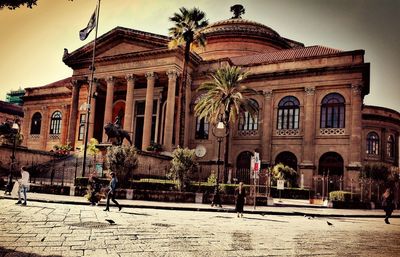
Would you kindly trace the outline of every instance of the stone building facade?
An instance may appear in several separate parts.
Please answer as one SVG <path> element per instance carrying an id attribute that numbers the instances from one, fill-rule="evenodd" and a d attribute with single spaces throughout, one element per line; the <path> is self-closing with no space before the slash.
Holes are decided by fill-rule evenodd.
<path id="1" fill-rule="evenodd" d="M 243 112 L 229 134 L 229 162 L 232 172 L 230 176 L 245 181 L 250 178 L 249 170 L 244 174 L 237 171 L 249 168 L 251 155 L 257 150 L 260 154 L 263 168 L 282 161 L 295 169 L 304 177 L 304 186 L 311 187 L 315 175 L 329 174 L 343 178 L 344 188 L 348 188 L 350 180 L 358 178 L 361 166 L 368 161 L 382 161 L 394 167 L 399 167 L 400 113 L 381 107 L 363 106 L 363 99 L 369 92 L 369 79 L 370 65 L 364 61 L 364 50 L 343 51 L 322 46 L 309 46 L 281 36 L 276 31 L 262 24 L 239 18 L 234 18 L 213 23 L 202 31 L 207 37 L 207 46 L 191 52 L 186 91 L 186 103 L 183 109 L 185 120 L 183 127 L 184 135 L 183 146 L 191 148 L 200 146 L 207 151 L 199 160 L 204 164 L 216 165 L 218 145 L 211 131 L 213 125 L 194 116 L 194 106 L 200 95 L 196 90 L 201 83 L 211 80 L 208 75 L 224 65 L 237 65 L 248 71 L 250 75 L 243 83 L 259 92 L 259 95 L 248 95 L 259 107 L 256 119 Z M 118 115 L 124 129 L 129 132 L 136 147 L 145 151 L 152 141 L 162 144 L 165 151 L 170 152 L 178 145 L 179 117 L 176 112 L 179 82 L 182 77 L 183 53 L 182 48 L 170 49 L 166 46 L 171 39 L 165 36 L 121 27 L 117 27 L 98 38 L 96 45 L 96 60 L 88 138 L 96 137 L 100 142 L 107 141 L 103 131 L 104 125 L 114 121 Z M 26 136 L 26 147 L 50 151 L 55 144 L 70 144 L 77 148 L 82 145 L 85 134 L 86 104 L 88 92 L 93 41 L 70 53 L 66 49 L 63 58 L 64 63 L 73 69 L 73 76 L 43 87 L 27 88 L 24 100 L 25 117 L 23 131 Z M 371 131 L 379 137 L 379 151 L 372 154 L 366 139 Z"/>

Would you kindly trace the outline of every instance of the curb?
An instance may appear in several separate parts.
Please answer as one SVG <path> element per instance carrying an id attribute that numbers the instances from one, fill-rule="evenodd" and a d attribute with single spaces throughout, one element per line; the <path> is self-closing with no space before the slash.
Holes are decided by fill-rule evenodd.
<path id="1" fill-rule="evenodd" d="M 368 214 L 364 215 L 358 214 L 345 214 L 319 213 L 315 213 L 304 211 L 275 211 L 251 210 L 246 210 L 242 213 L 249 214 L 257 214 L 262 216 L 269 215 L 294 216 L 322 217 L 341 218 L 383 218 L 386 216 L 383 214 Z M 200 208 L 192 207 L 168 206 L 148 205 L 120 204 L 124 208 L 131 208 L 150 209 L 167 210 L 188 211 L 209 212 L 232 213 L 236 213 L 234 208 L 222 208 L 204 207 Z M 28 199 L 32 202 L 37 202 L 59 204 L 65 204 L 86 206 L 90 206 L 89 202 L 72 201 L 64 200 L 35 199 Z M 7 196 L 0 196 L 0 199 L 17 200 L 17 197 Z M 310 208 L 303 206 L 287 206 L 275 206 L 278 208 L 283 209 L 281 208 L 291 207 Z M 400 214 L 396 214 L 390 218 L 400 218 Z M 97 206 L 106 206 L 102 203 Z M 316 207 L 311 207 L 312 209 L 316 209 Z M 324 209 L 328 209 L 325 206 Z"/>

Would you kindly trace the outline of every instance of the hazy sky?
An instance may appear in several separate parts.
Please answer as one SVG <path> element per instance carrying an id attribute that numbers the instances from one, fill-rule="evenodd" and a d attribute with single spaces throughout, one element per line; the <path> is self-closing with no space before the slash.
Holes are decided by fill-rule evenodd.
<path id="1" fill-rule="evenodd" d="M 259 22 L 272 28 L 284 37 L 302 42 L 307 46 L 322 45 L 343 50 L 351 50 L 362 49 L 366 50 L 365 61 L 371 63 L 371 92 L 365 99 L 366 104 L 387 107 L 400 111 L 400 30 L 399 26 L 400 8 L 400 0 L 233 0 L 101 0 L 99 36 L 118 26 L 121 26 L 166 35 L 171 24 L 167 19 L 182 6 L 189 8 L 198 7 L 206 13 L 210 23 L 232 17 L 230 6 L 240 3 L 245 7 L 246 11 L 242 18 Z M 0 10 L 0 100 L 4 100 L 7 92 L 20 88 L 41 86 L 71 76 L 73 71 L 62 62 L 63 49 L 67 48 L 71 52 L 94 39 L 94 31 L 85 42 L 79 40 L 78 31 L 85 27 L 95 7 L 97 0 L 38 0 L 38 5 L 32 9 L 23 7 L 13 11 L 6 9 Z"/>

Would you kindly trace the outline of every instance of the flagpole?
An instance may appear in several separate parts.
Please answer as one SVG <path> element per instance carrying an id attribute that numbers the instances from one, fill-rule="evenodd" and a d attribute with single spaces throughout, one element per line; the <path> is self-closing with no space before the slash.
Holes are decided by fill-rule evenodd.
<path id="1" fill-rule="evenodd" d="M 87 105 L 86 126 L 85 136 L 84 149 L 83 165 L 82 172 L 82 177 L 86 176 L 85 175 L 86 163 L 87 151 L 88 139 L 89 127 L 91 108 L 92 91 L 94 78 L 95 66 L 95 58 L 96 44 L 98 29 L 99 16 L 100 6 L 100 0 L 98 0 L 97 11 L 96 20 L 95 37 L 93 45 L 93 49 L 91 66 L 89 68 L 91 71 L 91 78 L 89 82 L 89 87 L 87 99 Z"/>

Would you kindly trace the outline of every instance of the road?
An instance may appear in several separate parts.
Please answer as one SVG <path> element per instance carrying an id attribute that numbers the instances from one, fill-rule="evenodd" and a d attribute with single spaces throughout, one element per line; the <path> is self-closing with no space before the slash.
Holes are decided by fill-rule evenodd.
<path id="1" fill-rule="evenodd" d="M 244 214 L 245 218 L 237 218 L 235 214 L 223 212 L 206 212 L 125 208 L 120 213 L 114 205 L 109 212 L 104 212 L 103 207 L 29 202 L 27 207 L 15 205 L 15 200 L 1 199 L 0 204 L 0 256 L 111 256 L 218 256 L 386 256 L 400 256 L 400 219 L 392 219 L 390 225 L 386 225 L 381 218 L 314 218 L 298 216 Z M 116 223 L 110 224 L 107 219 Z M 327 220 L 334 225 L 329 226 Z"/>

